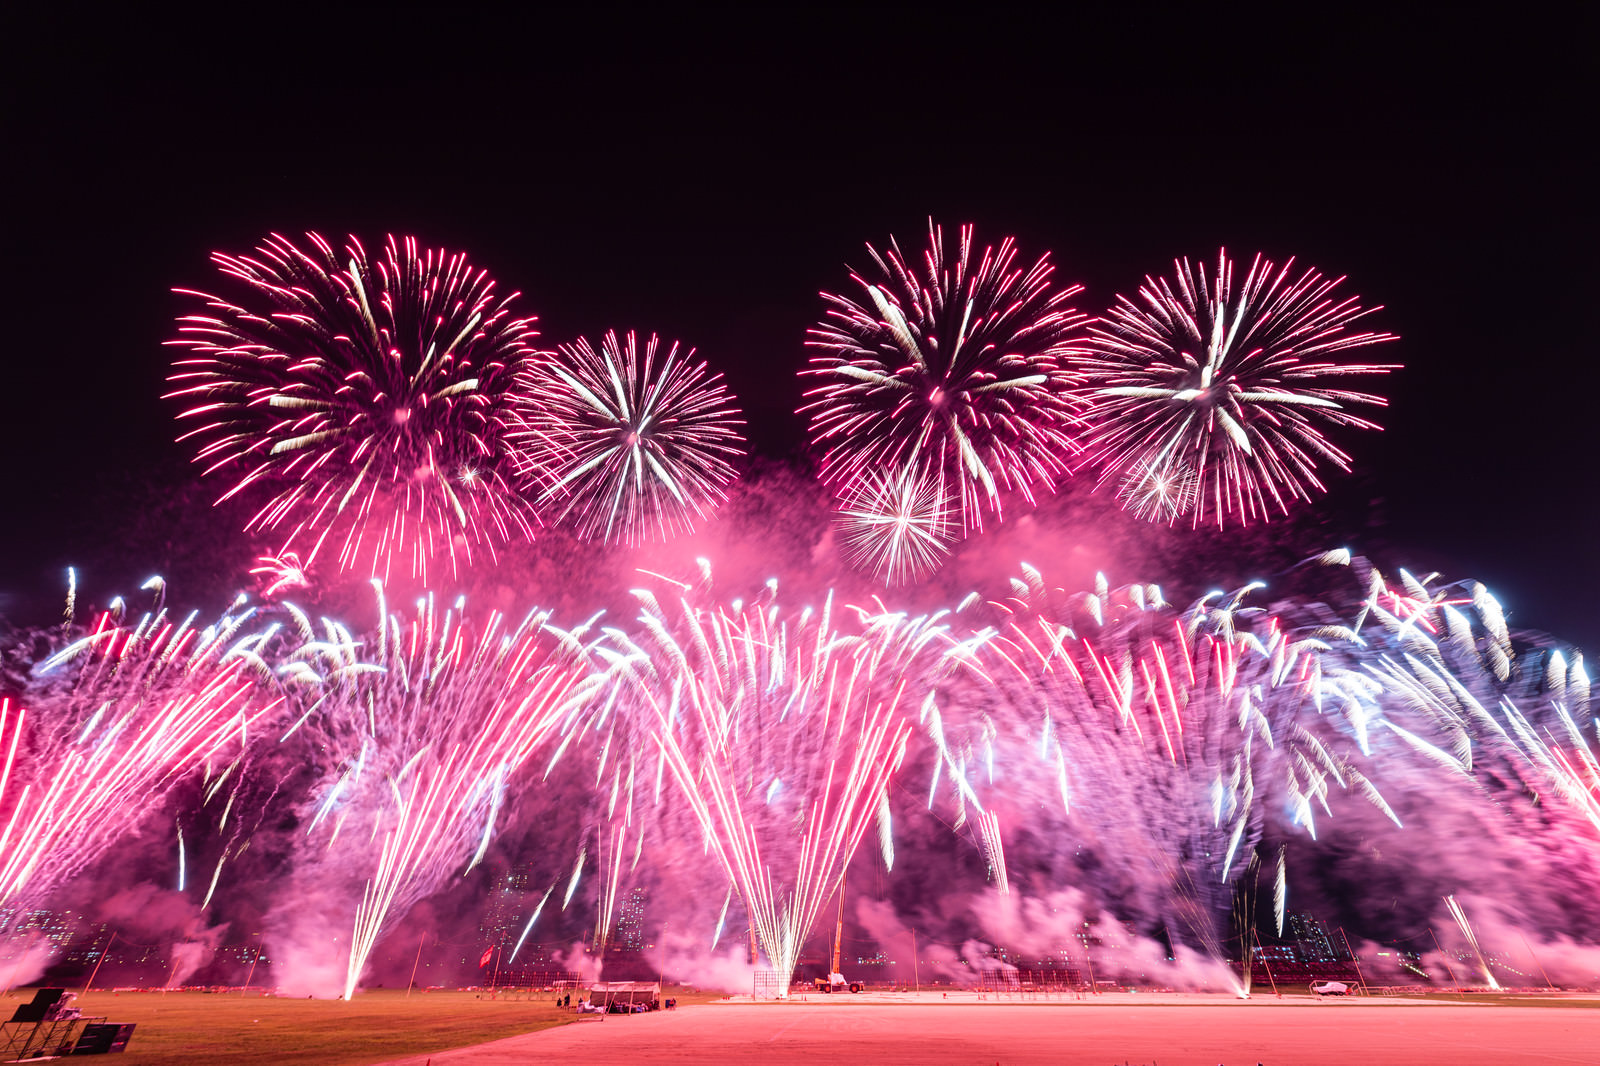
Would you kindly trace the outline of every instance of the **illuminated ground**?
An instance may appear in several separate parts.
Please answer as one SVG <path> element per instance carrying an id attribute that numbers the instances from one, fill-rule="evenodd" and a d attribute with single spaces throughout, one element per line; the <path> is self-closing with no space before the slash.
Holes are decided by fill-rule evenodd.
<path id="1" fill-rule="evenodd" d="M 793 1003 L 717 1003 L 646 1015 L 605 1017 L 460 1050 L 395 1060 L 393 1066 L 519 1065 L 532 1061 L 570 1061 L 599 1066 L 641 1063 L 758 1062 L 761 1066 L 944 1063 L 1105 1065 L 1109 1063 L 1298 1066 L 1495 1064 L 1501 1066 L 1595 1063 L 1600 1041 L 1600 997 L 1543 998 L 1523 1003 L 1385 999 L 1321 1000 L 1263 997 L 1246 1002 L 1221 996 L 1114 994 L 1083 1001 L 982 1000 L 963 992 L 946 1001 L 929 994 L 820 997 Z"/>

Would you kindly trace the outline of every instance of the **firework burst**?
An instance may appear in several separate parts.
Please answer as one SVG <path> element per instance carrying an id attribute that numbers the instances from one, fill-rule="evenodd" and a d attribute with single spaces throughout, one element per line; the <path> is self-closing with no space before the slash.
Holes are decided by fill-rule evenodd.
<path id="1" fill-rule="evenodd" d="M 1194 470 L 1180 463 L 1141 461 L 1125 474 L 1118 489 L 1118 497 L 1124 508 L 1137 517 L 1151 521 L 1172 523 L 1194 507 L 1198 489 L 1198 478 Z"/>
<path id="2" fill-rule="evenodd" d="M 1223 251 L 1214 271 L 1179 260 L 1174 280 L 1146 278 L 1138 304 L 1122 296 L 1092 333 L 1080 365 L 1096 413 L 1088 443 L 1102 469 L 1099 483 L 1119 479 L 1128 508 L 1147 517 L 1171 521 L 1187 511 L 1194 525 L 1261 519 L 1326 490 L 1318 474 L 1319 460 L 1347 472 L 1351 458 L 1322 435 L 1324 426 L 1379 427 L 1349 410 L 1352 405 L 1383 406 L 1382 396 L 1329 386 L 1334 379 L 1387 372 L 1393 366 L 1327 361 L 1340 353 L 1394 339 L 1393 334 L 1357 331 L 1351 327 L 1373 311 L 1360 309 L 1356 297 L 1338 298 L 1332 294 L 1343 278 L 1328 279 L 1312 268 L 1292 278 L 1293 259 L 1279 269 L 1259 255 L 1236 286 L 1233 263 Z M 1147 487 L 1152 476 L 1195 482 L 1193 495 L 1165 496 L 1153 507 Z"/>
<path id="3" fill-rule="evenodd" d="M 280 556 L 293 547 L 309 566 L 332 547 L 340 569 L 386 575 L 397 565 L 425 577 L 430 558 L 465 556 L 532 533 L 533 510 L 514 488 L 511 464 L 502 446 L 511 389 L 519 372 L 535 361 L 533 320 L 512 314 L 514 296 L 499 297 L 487 273 L 470 265 L 464 255 L 420 249 L 414 238 L 389 238 L 375 261 L 352 236 L 341 257 L 322 237 L 311 233 L 305 249 L 275 234 L 248 256 L 213 255 L 221 272 L 249 290 L 240 303 L 203 293 L 178 290 L 206 301 L 206 312 L 181 317 L 176 345 L 194 354 L 175 363 L 169 396 L 194 404 L 179 416 L 199 424 L 180 439 L 194 439 L 206 471 L 234 479 L 223 501 L 260 483 L 273 495 L 248 521 L 247 530 L 288 530 Z"/>
<path id="4" fill-rule="evenodd" d="M 933 571 L 947 558 L 956 536 L 956 519 L 951 500 L 942 492 L 937 482 L 928 478 L 914 465 L 894 473 L 872 472 L 862 476 L 839 507 L 848 553 L 856 565 L 871 571 L 890 584 L 915 582 Z"/>
<path id="5" fill-rule="evenodd" d="M 823 294 L 831 309 L 806 342 L 818 353 L 803 374 L 816 382 L 808 392 L 812 442 L 823 450 L 822 477 L 837 489 L 873 471 L 900 469 L 914 462 L 957 500 L 964 529 L 981 528 L 984 512 L 1000 513 L 1003 491 L 1016 491 L 1029 501 L 1071 472 L 1067 461 L 1079 449 L 1073 434 L 1079 425 L 1069 364 L 1083 316 L 1068 304 L 1082 287 L 1051 288 L 1052 265 L 1046 255 L 1029 267 L 1020 267 L 1010 237 L 974 257 L 971 226 L 963 227 L 953 259 L 947 259 L 941 229 L 931 223 L 922 272 L 909 265 L 893 240 L 885 253 L 866 249 L 876 270 L 872 278 L 851 273 L 866 299 Z"/>
<path id="6" fill-rule="evenodd" d="M 524 447 L 520 459 L 523 475 L 539 487 L 540 498 L 561 519 L 573 519 L 583 538 L 632 545 L 689 531 L 724 502 L 742 447 L 739 413 L 719 376 L 673 342 L 665 348 L 653 333 L 641 348 L 631 331 L 623 339 L 608 331 L 597 350 L 585 339 L 558 347 L 558 357 L 527 372 L 517 437 Z"/>

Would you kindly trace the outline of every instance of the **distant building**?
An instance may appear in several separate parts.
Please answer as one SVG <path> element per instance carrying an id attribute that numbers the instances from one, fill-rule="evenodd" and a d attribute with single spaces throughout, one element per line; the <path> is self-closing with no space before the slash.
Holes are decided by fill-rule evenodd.
<path id="1" fill-rule="evenodd" d="M 1291 914 L 1289 921 L 1289 931 L 1301 954 L 1303 960 L 1310 963 L 1327 963 L 1348 961 L 1351 957 L 1342 937 L 1334 937 L 1323 923 L 1309 914 Z"/>
<path id="2" fill-rule="evenodd" d="M 628 952 L 640 952 L 647 946 L 644 939 L 644 922 L 648 893 L 644 888 L 636 887 L 621 901 L 613 944 L 616 950 Z"/>
<path id="3" fill-rule="evenodd" d="M 483 948 L 509 950 L 517 941 L 527 920 L 531 916 L 530 897 L 533 874 L 533 863 L 526 863 L 499 874 L 493 888 L 484 903 L 479 922 L 479 941 Z M 477 962 L 478 956 L 471 948 L 461 958 L 462 965 Z"/>

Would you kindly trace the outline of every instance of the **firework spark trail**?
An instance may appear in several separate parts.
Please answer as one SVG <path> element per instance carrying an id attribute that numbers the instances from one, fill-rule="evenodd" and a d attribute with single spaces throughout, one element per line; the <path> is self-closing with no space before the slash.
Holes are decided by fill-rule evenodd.
<path id="1" fill-rule="evenodd" d="M 274 234 L 248 256 L 213 255 L 217 267 L 249 290 L 242 302 L 179 289 L 206 302 L 206 311 L 179 319 L 179 339 L 169 342 L 194 354 L 175 363 L 168 396 L 194 404 L 179 416 L 198 423 L 180 439 L 195 439 L 205 472 L 235 479 L 219 502 L 261 485 L 273 494 L 246 524 L 247 531 L 288 530 L 279 557 L 295 549 L 311 568 L 327 547 L 336 547 L 338 568 L 387 576 L 397 564 L 426 579 L 430 559 L 471 562 L 477 549 L 531 536 L 535 514 L 517 490 L 504 442 L 516 376 L 535 362 L 533 319 L 512 317 L 513 296 L 497 297 L 492 279 L 461 255 L 419 248 L 414 238 L 388 238 L 382 256 L 373 261 L 353 236 L 341 257 L 322 237 L 309 233 L 307 249 Z"/>
<path id="2" fill-rule="evenodd" d="M 523 371 L 514 440 L 521 476 L 534 485 L 542 504 L 560 521 L 572 517 L 582 538 L 630 546 L 689 532 L 724 502 L 735 473 L 733 465 L 743 455 L 739 413 L 720 378 L 673 341 L 662 354 L 660 340 L 653 333 L 641 348 L 634 333 L 607 332 L 597 350 L 585 339 L 558 347 L 556 357 Z"/>
<path id="3" fill-rule="evenodd" d="M 553 627 L 544 613 L 531 613 L 517 626 L 495 611 L 477 628 L 455 609 L 437 610 L 428 596 L 408 623 L 388 615 L 370 649 L 334 623 L 326 623 L 323 639 L 309 639 L 285 669 L 292 679 L 305 685 L 316 706 L 296 726 L 316 733 L 312 746 L 338 756 L 325 770 L 323 793 L 304 808 L 310 828 L 301 859 L 310 877 L 323 865 L 349 870 L 368 864 L 355 914 L 354 932 L 343 984 L 346 997 L 354 991 L 376 942 L 391 922 L 432 891 L 463 861 L 468 870 L 483 858 L 512 780 L 535 752 L 579 711 L 598 683 L 590 669 L 585 625 L 569 632 Z M 346 821 L 365 831 L 338 835 Z"/>
<path id="4" fill-rule="evenodd" d="M 879 811 L 885 791 L 902 758 L 911 732 L 908 691 L 962 653 L 949 641 L 941 615 L 912 619 L 858 610 L 855 634 L 837 628 L 831 596 L 821 610 L 787 614 L 774 603 L 735 606 L 732 612 L 682 604 L 678 619 L 663 611 L 652 593 L 641 592 L 643 631 L 632 646 L 630 688 L 653 718 L 660 758 L 742 899 L 779 984 L 779 994 L 785 997 L 801 944 Z"/>
<path id="5" fill-rule="evenodd" d="M 1476 935 L 1463 909 L 1453 895 L 1445 897 L 1444 901 L 1448 910 L 1457 923 L 1477 959 L 1482 973 L 1489 988 L 1496 991 L 1501 990 L 1501 986 L 1490 970 L 1489 964 Z"/>
<path id="6" fill-rule="evenodd" d="M 1189 513 L 1192 525 L 1260 520 L 1325 490 L 1317 469 L 1324 462 L 1348 472 L 1351 457 L 1323 436 L 1322 426 L 1379 428 L 1348 409 L 1353 405 L 1383 406 L 1382 396 L 1329 386 L 1329 379 L 1384 373 L 1394 367 L 1327 361 L 1345 351 L 1395 339 L 1393 334 L 1353 331 L 1351 327 L 1372 311 L 1332 294 L 1343 278 L 1327 279 L 1313 269 L 1291 279 L 1292 259 L 1275 271 L 1274 264 L 1258 255 L 1236 289 L 1233 264 L 1223 250 L 1214 273 L 1185 259 L 1176 263 L 1175 280 L 1145 278 L 1138 303 L 1121 296 L 1090 337 L 1078 366 L 1095 409 L 1087 446 L 1101 467 L 1100 484 L 1116 478 L 1125 506 L 1147 518 L 1170 521 Z M 1183 487 L 1152 505 L 1152 487 L 1167 484 Z"/>
<path id="7" fill-rule="evenodd" d="M 1006 868 L 1003 841 L 1000 829 L 998 814 L 992 810 L 980 812 L 977 819 L 984 844 L 984 848 L 992 877 L 1001 895 L 1009 895 L 1010 891 L 1008 873 Z"/>
<path id="8" fill-rule="evenodd" d="M 544 907 L 553 893 L 557 882 L 552 882 L 551 886 L 547 889 L 534 909 L 523 929 L 516 943 L 508 962 L 514 963 L 525 941 L 542 913 Z"/>
<path id="9" fill-rule="evenodd" d="M 178 622 L 161 610 L 142 615 L 131 627 L 110 610 L 99 615 L 90 633 L 57 652 L 34 671 L 24 706 L 0 702 L 0 741 L 6 753 L 0 788 L 0 904 L 15 905 L 44 895 L 101 855 L 134 818 L 147 812 L 184 776 L 234 745 L 248 745 L 250 728 L 269 721 L 283 703 L 261 654 L 274 640 L 277 626 L 241 633 L 255 618 L 254 608 L 227 613 L 210 625 L 198 628 L 193 614 Z"/>
<path id="10" fill-rule="evenodd" d="M 1003 492 L 1014 491 L 1030 502 L 1071 473 L 1069 461 L 1080 449 L 1075 436 L 1080 423 L 1070 362 L 1084 317 L 1068 304 L 1082 287 L 1051 288 L 1052 267 L 1047 255 L 1023 269 L 1010 237 L 974 257 L 972 227 L 962 227 L 954 257 L 947 258 L 941 229 L 931 222 L 923 273 L 908 262 L 893 239 L 884 254 L 867 246 L 875 270 L 871 277 L 851 273 L 866 298 L 823 294 L 830 307 L 825 319 L 811 330 L 807 344 L 818 352 L 802 374 L 817 381 L 808 392 L 812 442 L 823 452 L 821 477 L 838 491 L 846 491 L 866 474 L 914 467 L 957 503 L 963 530 L 981 529 L 985 512 L 1000 516 Z"/>

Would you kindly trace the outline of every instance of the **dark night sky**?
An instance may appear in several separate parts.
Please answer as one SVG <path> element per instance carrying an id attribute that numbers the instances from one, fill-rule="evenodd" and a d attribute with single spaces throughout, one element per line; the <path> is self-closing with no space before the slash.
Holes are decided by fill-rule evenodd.
<path id="1" fill-rule="evenodd" d="M 1091 310 L 1181 255 L 1265 251 L 1350 276 L 1349 290 L 1388 308 L 1375 324 L 1403 335 L 1384 355 L 1408 366 L 1389 381 L 1388 433 L 1343 438 L 1382 499 L 1394 556 L 1488 582 L 1520 623 L 1600 649 L 1595 356 L 1594 62 L 1582 46 L 1593 37 L 1553 8 L 1537 26 L 1494 25 L 1458 8 L 1446 24 L 1318 9 L 1286 22 L 1206 8 L 1204 18 L 1075 16 L 1048 24 L 986 6 L 963 17 L 797 13 L 746 26 L 654 21 L 599 8 L 592 22 L 269 15 L 167 24 L 5 16 L 7 393 L 0 613 L 28 622 L 58 610 L 64 565 L 88 565 L 87 588 L 128 575 L 93 572 L 125 517 L 104 505 L 103 487 L 182 470 L 163 388 L 178 285 L 211 285 L 210 250 L 244 251 L 270 230 L 379 237 L 391 229 L 468 252 L 539 315 L 546 340 L 633 326 L 686 339 L 729 376 L 761 452 L 779 457 L 799 448 L 797 369 L 805 330 L 866 240 L 917 241 L 927 218 L 978 222 L 980 236 L 1018 235 L 1025 254 L 1051 249 L 1062 277 L 1083 281 Z"/>

